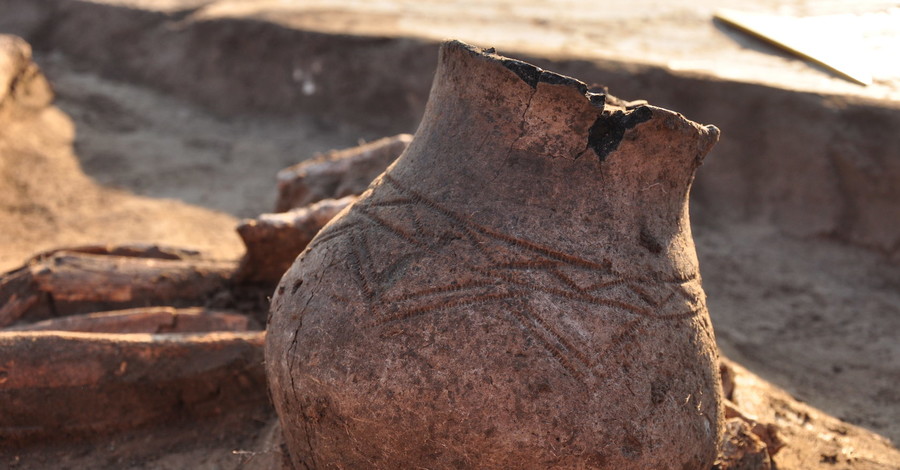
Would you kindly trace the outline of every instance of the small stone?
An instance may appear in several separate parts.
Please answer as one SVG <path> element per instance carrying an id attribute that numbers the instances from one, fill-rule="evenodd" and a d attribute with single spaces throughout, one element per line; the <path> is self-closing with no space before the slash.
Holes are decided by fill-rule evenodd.
<path id="1" fill-rule="evenodd" d="M 729 399 L 724 399 L 724 414 L 726 419 L 739 419 L 745 422 L 749 427 L 754 435 L 766 444 L 769 455 L 774 455 L 786 445 L 779 435 L 779 429 L 777 425 L 770 423 L 762 423 L 750 417 L 738 408 L 736 404 Z"/>
<path id="2" fill-rule="evenodd" d="M 717 470 L 770 470 L 774 467 L 766 445 L 753 431 L 750 424 L 741 418 L 731 418 L 726 421 L 725 433 L 719 457 L 714 467 Z"/>

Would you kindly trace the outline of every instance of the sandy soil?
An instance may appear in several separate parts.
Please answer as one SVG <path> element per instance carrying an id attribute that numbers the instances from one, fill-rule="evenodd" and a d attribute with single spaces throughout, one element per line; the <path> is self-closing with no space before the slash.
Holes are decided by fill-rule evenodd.
<path id="1" fill-rule="evenodd" d="M 6 158 L 2 163 L 3 178 L 8 189 L 4 191 L 3 232 L 0 236 L 0 270 L 12 269 L 34 253 L 55 247 L 95 243 L 163 243 L 194 248 L 225 258 L 239 258 L 244 248 L 234 230 L 240 217 L 249 217 L 274 209 L 276 171 L 321 151 L 357 144 L 358 132 L 318 126 L 314 119 L 270 120 L 263 118 L 221 119 L 185 103 L 147 89 L 109 80 L 78 70 L 57 54 L 37 58 L 52 81 L 58 109 L 51 109 L 22 124 L 23 129 L 5 128 L 2 133 L 18 138 L 5 140 L 22 159 Z"/>
<path id="2" fill-rule="evenodd" d="M 36 57 L 53 84 L 57 95 L 55 104 L 78 124 L 74 147 L 85 173 L 101 185 L 118 187 L 138 195 L 156 198 L 172 198 L 239 217 L 254 217 L 262 212 L 273 210 L 275 203 L 275 172 L 322 151 L 358 144 L 359 131 L 320 124 L 314 117 L 270 118 L 262 116 L 216 117 L 203 110 L 149 89 L 104 79 L 87 71 L 80 71 L 59 54 Z"/>
<path id="3" fill-rule="evenodd" d="M 889 263 L 879 254 L 821 239 L 800 239 L 784 236 L 767 226 L 749 224 L 707 228 L 702 221 L 693 225 L 710 310 L 720 347 L 726 355 L 788 391 L 801 400 L 844 420 L 867 428 L 892 439 L 895 444 L 900 441 L 900 401 L 897 385 L 900 381 L 900 353 L 896 333 L 900 327 L 900 268 Z"/>
<path id="4" fill-rule="evenodd" d="M 36 57 L 53 85 L 59 110 L 51 108 L 12 127 L 0 128 L 0 246 L 0 270 L 12 269 L 32 253 L 53 247 L 92 243 L 152 242 L 199 248 L 220 259 L 238 257 L 244 251 L 233 229 L 238 219 L 271 210 L 275 201 L 274 175 L 277 170 L 324 150 L 355 145 L 363 131 L 307 117 L 238 116 L 227 119 L 158 91 L 97 76 L 91 67 L 45 51 Z M 694 228 L 703 276 L 719 344 L 725 354 L 810 405 L 900 443 L 900 344 L 897 340 L 900 317 L 900 266 L 878 252 L 850 246 L 827 238 L 791 238 L 764 222 L 725 223 L 705 217 L 702 205 L 695 210 Z M 135 468 L 175 468 L 187 458 L 168 465 L 156 456 L 129 462 L 104 461 L 103 466 L 124 465 Z M 260 449 L 256 436 L 238 442 L 206 434 L 214 448 Z M 109 443 L 138 449 L 147 436 L 137 435 Z M 204 469 L 235 464 L 233 456 L 210 460 Z M 863 464 L 843 468 L 882 468 Z M 194 448 L 181 451 L 186 455 L 198 453 Z M 85 461 L 72 460 L 71 469 Z"/>
<path id="5" fill-rule="evenodd" d="M 226 214 L 190 206 L 175 200 L 155 200 L 138 197 L 124 191 L 99 186 L 80 171 L 78 158 L 71 152 L 76 126 L 64 113 L 55 108 L 48 108 L 35 115 L 5 124 L 2 129 L 0 171 L 3 181 L 1 199 L 3 208 L 0 223 L 4 228 L 0 237 L 3 248 L 0 257 L 2 268 L 9 269 L 19 264 L 29 255 L 57 246 L 88 244 L 95 241 L 151 243 L 158 238 L 172 244 L 186 244 L 223 257 L 234 257 L 240 253 L 240 242 L 228 229 L 234 225 L 234 218 Z M 214 227 L 220 229 L 215 232 L 205 230 Z"/>
<path id="6" fill-rule="evenodd" d="M 651 63 L 728 78 L 800 89 L 865 95 L 900 100 L 900 70 L 891 58 L 898 53 L 897 43 L 900 33 L 893 25 L 899 17 L 892 9 L 897 3 L 883 0 L 820 1 L 798 0 L 766 0 L 749 3 L 741 0 L 714 0 L 674 1 L 642 0 L 604 2 L 601 6 L 591 0 L 564 0 L 552 2 L 512 0 L 494 0 L 483 2 L 464 0 L 307 0 L 300 2 L 277 0 L 213 0 L 196 12 L 198 18 L 260 18 L 297 28 L 338 33 L 351 31 L 357 34 L 422 37 L 434 40 L 458 38 L 474 44 L 494 46 L 504 50 L 527 51 L 541 56 L 592 57 L 598 56 L 620 58 L 633 62 Z M 843 40 L 832 45 L 834 57 L 866 55 L 864 68 L 874 75 L 874 83 L 867 87 L 860 87 L 819 66 L 811 64 L 712 20 L 713 14 L 721 8 L 784 17 L 824 17 L 820 27 L 810 29 L 809 35 L 819 34 L 822 42 L 839 37 Z M 142 0 L 104 0 L 124 4 L 140 4 Z"/>

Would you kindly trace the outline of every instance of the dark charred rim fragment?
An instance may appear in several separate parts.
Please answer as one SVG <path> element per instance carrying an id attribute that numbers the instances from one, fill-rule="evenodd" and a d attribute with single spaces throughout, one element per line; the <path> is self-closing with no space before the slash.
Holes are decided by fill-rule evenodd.
<path id="1" fill-rule="evenodd" d="M 597 119 L 588 131 L 588 147 L 594 150 L 600 161 L 604 161 L 608 155 L 617 149 L 627 130 L 651 119 L 654 113 L 648 106 L 639 106 L 630 111 L 616 110 L 610 113 L 605 111 Z"/>

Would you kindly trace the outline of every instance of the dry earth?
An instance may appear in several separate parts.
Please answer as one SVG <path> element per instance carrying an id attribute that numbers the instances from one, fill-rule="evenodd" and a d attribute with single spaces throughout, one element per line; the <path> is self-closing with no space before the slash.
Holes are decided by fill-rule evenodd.
<path id="1" fill-rule="evenodd" d="M 10 269 L 34 252 L 58 246 L 103 242 L 153 242 L 200 248 L 216 257 L 236 258 L 243 250 L 233 229 L 239 218 L 269 211 L 274 206 L 274 172 L 319 151 L 356 144 L 360 137 L 373 138 L 373 132 L 311 117 L 246 113 L 223 115 L 156 89 L 98 75 L 92 65 L 45 47 L 36 57 L 54 86 L 57 105 L 13 127 L 0 128 L 0 228 L 0 269 Z M 790 236 L 770 222 L 753 218 L 736 221 L 718 218 L 697 200 L 693 226 L 709 303 L 721 348 L 729 357 L 820 410 L 898 442 L 900 438 L 900 341 L 900 266 L 882 251 L 859 247 L 826 235 Z M 62 468 L 78 468 L 90 462 L 102 467 L 180 468 L 188 461 L 197 468 L 240 468 L 245 460 L 263 459 L 263 416 L 240 439 L 222 430 L 242 429 L 240 422 L 185 428 L 163 444 L 151 430 L 108 439 L 102 459 L 92 444 L 10 456 L 22 468 L 42 468 L 55 461 Z M 900 468 L 895 453 L 881 453 L 882 462 L 852 459 L 853 450 L 832 460 L 829 453 L 816 462 L 784 461 L 781 468 Z M 234 456 L 227 449 L 250 449 Z M 171 454 L 160 458 L 160 448 Z"/>
<path id="2" fill-rule="evenodd" d="M 234 229 L 240 217 L 250 217 L 274 207 L 274 172 L 323 150 L 357 144 L 358 133 L 317 125 L 313 118 L 284 120 L 240 118 L 221 119 L 191 105 L 151 90 L 105 79 L 78 69 L 56 53 L 37 58 L 53 84 L 59 109 L 45 112 L 28 129 L 4 128 L 2 133 L 16 138 L 4 141 L 19 148 L 6 150 L 23 156 L 19 159 L 5 159 L 1 162 L 4 182 L 1 244 L 0 269 L 5 271 L 16 266 L 33 253 L 59 246 L 109 242 L 163 243 L 191 247 L 227 258 L 240 257 L 244 249 Z"/>

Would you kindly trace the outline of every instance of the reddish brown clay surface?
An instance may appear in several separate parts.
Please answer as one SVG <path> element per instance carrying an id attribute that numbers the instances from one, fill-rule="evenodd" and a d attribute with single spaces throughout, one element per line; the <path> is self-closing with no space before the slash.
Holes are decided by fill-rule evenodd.
<path id="1" fill-rule="evenodd" d="M 200 308 L 146 307 L 140 308 L 69 316 L 20 325 L 3 329 L 3 331 L 63 331 L 93 333 L 117 333 L 121 334 L 142 333 L 194 333 L 216 331 L 247 331 L 252 324 L 250 318 L 242 313 L 217 311 Z"/>
<path id="2" fill-rule="evenodd" d="M 278 199 L 275 210 L 279 212 L 302 207 L 327 198 L 340 198 L 361 193 L 368 187 L 372 180 L 405 151 L 412 139 L 410 134 L 403 134 L 389 137 L 356 147 L 315 156 L 311 159 L 278 172 Z"/>
<path id="3" fill-rule="evenodd" d="M 425 118 L 408 150 L 352 207 L 322 231 L 281 282 L 274 299 L 267 343 L 267 368 L 273 397 L 294 464 L 302 469 L 333 465 L 362 468 L 549 468 L 554 467 L 700 469 L 713 465 L 723 422 L 716 349 L 702 291 L 687 212 L 687 198 L 694 171 L 718 137 L 718 129 L 693 123 L 673 112 L 650 106 L 624 107 L 607 95 L 590 93 L 582 82 L 455 42 L 445 43 Z"/>
<path id="4" fill-rule="evenodd" d="M 263 332 L 153 335 L 124 335 L 62 332 L 0 332 L 0 453 L 5 454 L 26 444 L 50 440 L 82 439 L 154 423 L 179 420 L 198 420 L 242 408 L 246 411 L 266 408 L 265 378 L 260 367 Z"/>
<path id="5" fill-rule="evenodd" d="M 340 199 L 325 199 L 307 206 L 281 213 L 263 214 L 257 218 L 244 221 L 236 228 L 248 250 L 234 276 L 240 282 L 265 284 L 270 292 L 297 257 L 321 229 L 342 210 L 355 200 L 355 196 L 348 196 Z"/>
<path id="6" fill-rule="evenodd" d="M 0 296 L 7 300 L 0 308 L 0 327 L 20 322 L 31 322 L 59 316 L 152 305 L 194 306 L 201 305 L 217 294 L 227 290 L 229 279 L 237 266 L 235 262 L 222 261 L 167 259 L 101 255 L 60 250 L 43 257 L 37 257 L 18 269 L 0 275 Z"/>

